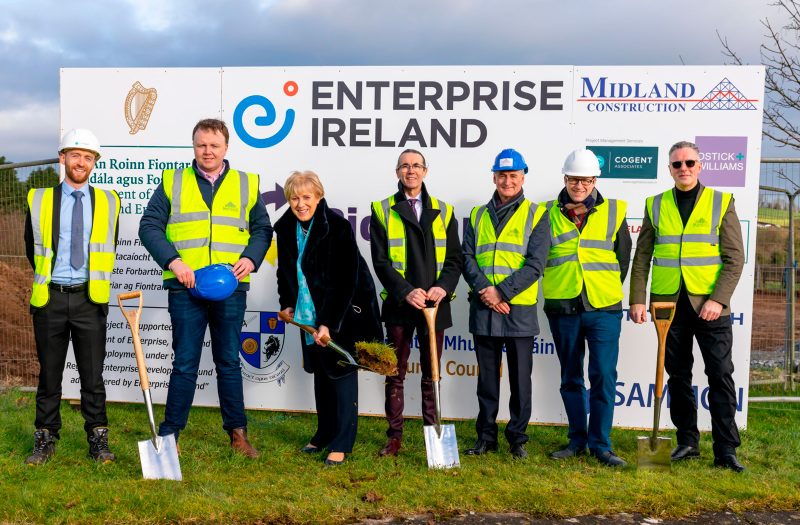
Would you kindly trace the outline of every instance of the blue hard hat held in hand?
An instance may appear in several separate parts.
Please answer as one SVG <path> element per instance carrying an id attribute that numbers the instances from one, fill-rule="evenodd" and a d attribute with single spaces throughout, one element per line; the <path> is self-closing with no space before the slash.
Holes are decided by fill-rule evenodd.
<path id="1" fill-rule="evenodd" d="M 189 289 L 190 293 L 195 297 L 210 301 L 221 301 L 227 299 L 236 289 L 238 285 L 238 281 L 233 273 L 232 266 L 227 264 L 213 264 L 199 269 L 195 272 L 195 287 Z"/>
<path id="2" fill-rule="evenodd" d="M 512 171 L 523 170 L 524 174 L 528 172 L 528 167 L 522 155 L 514 149 L 509 148 L 501 151 L 496 158 L 492 170 L 493 172 L 500 171 Z"/>

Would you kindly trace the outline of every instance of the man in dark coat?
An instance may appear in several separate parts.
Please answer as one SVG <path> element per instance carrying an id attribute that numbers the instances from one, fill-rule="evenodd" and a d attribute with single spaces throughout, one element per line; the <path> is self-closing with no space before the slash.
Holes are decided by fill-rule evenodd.
<path id="1" fill-rule="evenodd" d="M 386 325 L 388 339 L 397 352 L 399 375 L 387 378 L 385 392 L 386 397 L 385 406 L 389 427 L 387 431 L 388 442 L 380 452 L 380 456 L 395 456 L 400 448 L 403 433 L 404 381 L 413 338 L 416 330 L 420 353 L 423 424 L 430 425 L 435 423 L 435 402 L 432 378 L 428 332 L 422 310 L 428 305 L 439 305 L 436 323 L 437 359 L 441 358 L 444 330 L 452 325 L 450 303 L 461 273 L 461 251 L 452 206 L 429 195 L 423 182 L 428 170 L 424 157 L 418 150 L 404 150 L 397 161 L 398 192 L 381 201 L 373 202 L 370 225 L 372 263 L 378 278 L 384 287 L 381 319 Z"/>

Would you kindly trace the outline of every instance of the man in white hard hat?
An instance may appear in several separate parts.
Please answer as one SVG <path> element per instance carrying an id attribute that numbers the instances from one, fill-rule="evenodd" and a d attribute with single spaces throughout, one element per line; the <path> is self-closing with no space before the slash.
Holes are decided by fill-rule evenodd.
<path id="1" fill-rule="evenodd" d="M 497 156 L 492 168 L 495 190 L 489 202 L 472 210 L 463 241 L 464 267 L 463 274 L 470 288 L 469 297 L 470 306 L 469 329 L 473 336 L 478 367 L 477 393 L 479 412 L 476 422 L 477 442 L 464 452 L 468 455 L 480 455 L 497 450 L 498 430 L 496 419 L 499 408 L 501 365 L 505 348 L 510 389 L 509 408 L 511 418 L 504 431 L 512 456 L 518 459 L 526 458 L 527 427 L 531 416 L 531 395 L 532 352 L 535 336 L 539 334 L 537 307 L 538 281 L 543 272 L 549 245 L 549 218 L 545 207 L 525 199 L 523 188 L 528 167 L 520 153 L 513 149 L 504 149 Z"/>
<path id="2" fill-rule="evenodd" d="M 398 191 L 381 201 L 373 201 L 370 225 L 372 262 L 379 281 L 383 284 L 381 320 L 385 323 L 388 341 L 394 346 L 398 361 L 398 375 L 386 377 L 385 394 L 385 408 L 388 425 L 386 445 L 378 452 L 381 457 L 396 456 L 401 447 L 404 423 L 404 382 L 407 366 L 416 332 L 419 349 L 421 372 L 421 400 L 424 425 L 434 425 L 436 415 L 428 332 L 423 312 L 426 305 L 438 305 L 435 328 L 439 360 L 441 356 L 444 330 L 452 325 L 450 302 L 461 274 L 461 257 L 457 222 L 452 206 L 430 195 L 424 183 L 429 168 L 421 151 L 408 149 L 401 152 L 395 167 Z"/>
<path id="3" fill-rule="evenodd" d="M 591 455 L 607 466 L 625 466 L 626 462 L 612 451 L 610 436 L 614 412 L 623 294 L 622 284 L 628 272 L 632 243 L 626 220 L 626 203 L 620 200 L 604 198 L 595 186 L 601 170 L 595 154 L 585 149 L 578 149 L 568 154 L 562 169 L 564 187 L 556 199 L 545 204 L 550 213 L 551 244 L 543 280 L 544 308 L 554 340 L 561 369 L 560 391 L 569 423 L 569 444 L 549 456 L 554 459 L 563 459 L 583 454 L 588 448 Z M 584 359 L 587 343 L 589 351 L 588 374 L 591 388 L 587 404 L 584 376 Z"/>
<path id="4" fill-rule="evenodd" d="M 90 130 L 71 129 L 63 136 L 59 150 L 59 162 L 64 166 L 65 180 L 54 188 L 31 189 L 28 194 L 25 228 L 26 254 L 35 274 L 30 302 L 40 372 L 36 398 L 36 411 L 33 453 L 24 462 L 30 465 L 40 465 L 53 457 L 61 426 L 60 409 L 62 377 L 70 339 L 72 343 L 81 385 L 81 409 L 91 457 L 102 464 L 114 461 L 116 456 L 109 449 L 105 390 L 102 373 L 106 350 L 106 322 L 117 239 L 120 198 L 114 190 L 97 188 L 87 183 L 100 153 L 99 141 Z"/>
<path id="5" fill-rule="evenodd" d="M 225 158 L 228 148 L 229 132 L 225 123 L 217 119 L 203 119 L 196 124 L 192 132 L 194 160 L 190 168 L 163 170 L 161 183 L 155 190 L 140 221 L 139 234 L 142 243 L 162 270 L 164 288 L 168 290 L 168 306 L 171 319 L 174 356 L 163 422 L 159 425 L 159 434 L 163 436 L 174 434 L 176 439 L 186 426 L 196 389 L 206 327 L 211 334 L 211 350 L 216 369 L 218 393 L 223 429 L 228 433 L 232 450 L 250 458 L 257 458 L 260 454 L 248 439 L 240 360 L 241 334 L 251 273 L 257 270 L 264 259 L 272 238 L 272 227 L 259 191 L 259 175 L 233 169 Z M 229 263 L 239 284 L 231 295 L 219 300 L 190 293 L 196 284 L 195 271 L 214 263 Z"/>
<path id="6" fill-rule="evenodd" d="M 697 341 L 704 363 L 709 385 L 708 405 L 711 417 L 714 459 L 715 466 L 741 472 L 746 469 L 735 457 L 740 438 L 736 422 L 736 389 L 732 375 L 732 329 L 730 317 L 730 300 L 741 275 L 745 258 L 740 224 L 731 194 L 705 187 L 697 180 L 702 168 L 699 149 L 693 142 L 681 141 L 670 147 L 668 168 L 676 186 L 665 192 L 648 198 L 631 270 L 630 313 L 633 322 L 642 323 L 647 319 L 645 306 L 647 282 L 652 259 L 651 301 L 677 302 L 676 311 L 666 339 L 665 369 L 669 376 L 668 383 L 671 419 L 677 430 L 677 446 L 672 453 L 672 461 L 690 460 L 700 457 L 696 398 L 692 382 L 693 354 L 693 338 Z"/>

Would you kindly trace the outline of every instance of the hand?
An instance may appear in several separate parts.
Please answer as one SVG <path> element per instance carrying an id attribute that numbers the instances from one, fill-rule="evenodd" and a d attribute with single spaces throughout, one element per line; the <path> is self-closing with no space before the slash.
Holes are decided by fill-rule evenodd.
<path id="1" fill-rule="evenodd" d="M 637 324 L 641 324 L 647 321 L 647 317 L 646 312 L 646 308 L 644 304 L 631 304 L 629 312 L 631 319 Z"/>
<path id="2" fill-rule="evenodd" d="M 330 340 L 330 335 L 328 327 L 324 325 L 320 325 L 317 329 L 313 336 L 316 344 L 323 347 L 327 346 L 327 345 Z M 324 338 L 324 343 L 322 342 Z"/>
<path id="3" fill-rule="evenodd" d="M 425 291 L 420 288 L 414 288 L 405 298 L 406 302 L 415 308 L 420 309 L 424 309 L 426 304 L 427 294 Z"/>
<path id="4" fill-rule="evenodd" d="M 293 319 L 294 315 L 294 308 L 292 307 L 288 307 L 281 311 L 282 315 L 283 314 L 287 317 Z"/>
<path id="5" fill-rule="evenodd" d="M 492 308 L 498 304 L 504 301 L 500 293 L 495 286 L 490 286 L 479 291 L 479 296 L 481 300 L 487 307 Z"/>
<path id="6" fill-rule="evenodd" d="M 195 276 L 193 270 L 179 258 L 171 262 L 168 267 L 176 276 L 180 283 L 187 288 L 195 288 Z"/>
<path id="7" fill-rule="evenodd" d="M 426 296 L 428 301 L 434 302 L 434 306 L 438 305 L 442 299 L 443 299 L 447 296 L 447 292 L 442 288 L 437 286 L 432 286 L 428 291 Z"/>
<path id="8" fill-rule="evenodd" d="M 710 299 L 708 299 L 703 305 L 699 314 L 700 318 L 706 321 L 713 321 L 719 318 L 723 308 L 722 304 Z"/>
<path id="9" fill-rule="evenodd" d="M 504 315 L 508 315 L 510 312 L 510 304 L 504 301 L 502 301 L 491 307 L 492 310 L 496 312 Z"/>
<path id="10" fill-rule="evenodd" d="M 233 267 L 233 272 L 236 278 L 240 281 L 246 277 L 255 269 L 255 265 L 250 259 L 246 257 L 241 257 Z"/>

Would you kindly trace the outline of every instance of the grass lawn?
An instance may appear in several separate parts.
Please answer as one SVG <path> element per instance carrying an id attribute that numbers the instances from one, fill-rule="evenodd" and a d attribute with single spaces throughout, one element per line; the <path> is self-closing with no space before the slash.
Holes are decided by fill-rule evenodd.
<path id="1" fill-rule="evenodd" d="M 405 442 L 399 458 L 379 459 L 376 453 L 384 443 L 385 420 L 373 417 L 361 417 L 356 449 L 343 466 L 325 469 L 322 456 L 299 453 L 315 426 L 315 415 L 250 411 L 250 437 L 264 454 L 254 462 L 230 453 L 217 409 L 193 408 L 188 429 L 181 436 L 183 482 L 142 480 L 136 441 L 148 438 L 144 406 L 110 404 L 111 445 L 119 460 L 112 465 L 95 465 L 88 457 L 80 413 L 62 403 L 63 430 L 55 458 L 41 467 L 29 467 L 22 463 L 31 450 L 35 395 L 10 389 L 0 395 L 0 522 L 27 523 L 258 523 L 345 523 L 360 519 L 434 512 L 439 518 L 465 511 L 486 512 L 522 512 L 538 517 L 557 517 L 624 512 L 637 512 L 659 518 L 684 516 L 702 511 L 774 509 L 800 509 L 800 404 L 751 404 L 748 430 L 743 432 L 739 458 L 750 469 L 741 475 L 712 467 L 711 435 L 703 434 L 700 461 L 675 465 L 670 473 L 605 468 L 586 456 L 558 463 L 549 459 L 546 454 L 566 442 L 564 427 L 530 426 L 529 459 L 514 462 L 503 442 L 499 452 L 476 458 L 463 456 L 460 470 L 428 471 L 420 420 L 407 421 Z M 637 437 L 645 432 L 615 429 L 612 436 L 617 454 L 635 464 Z M 473 421 L 456 422 L 456 430 L 462 449 L 475 441 Z M 157 420 L 164 407 L 156 407 Z"/>

